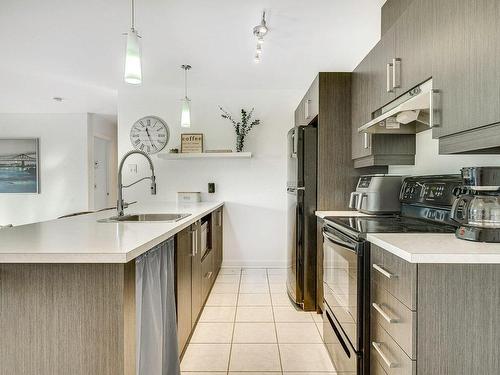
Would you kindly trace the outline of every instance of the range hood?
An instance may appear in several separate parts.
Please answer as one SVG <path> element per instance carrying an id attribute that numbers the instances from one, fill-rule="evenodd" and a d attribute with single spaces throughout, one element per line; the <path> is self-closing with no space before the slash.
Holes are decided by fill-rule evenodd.
<path id="1" fill-rule="evenodd" d="M 439 125 L 439 96 L 437 90 L 432 89 L 432 78 L 424 83 L 414 88 L 380 109 L 374 113 L 375 118 L 364 125 L 358 128 L 358 132 L 363 133 L 413 134 L 426 130 L 435 126 Z"/>

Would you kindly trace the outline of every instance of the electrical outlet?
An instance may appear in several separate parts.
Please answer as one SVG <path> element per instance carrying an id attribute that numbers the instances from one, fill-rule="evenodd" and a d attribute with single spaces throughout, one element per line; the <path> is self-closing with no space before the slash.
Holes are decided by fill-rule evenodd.
<path id="1" fill-rule="evenodd" d="M 215 183 L 208 183 L 208 193 L 215 193 Z"/>

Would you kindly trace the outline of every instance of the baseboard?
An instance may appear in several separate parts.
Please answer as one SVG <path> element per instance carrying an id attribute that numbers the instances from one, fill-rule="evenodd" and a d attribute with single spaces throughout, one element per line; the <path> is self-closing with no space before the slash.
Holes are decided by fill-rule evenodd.
<path id="1" fill-rule="evenodd" d="M 241 267 L 242 268 L 281 268 L 285 269 L 290 267 L 287 261 L 239 261 L 223 260 L 222 267 L 223 268 Z"/>

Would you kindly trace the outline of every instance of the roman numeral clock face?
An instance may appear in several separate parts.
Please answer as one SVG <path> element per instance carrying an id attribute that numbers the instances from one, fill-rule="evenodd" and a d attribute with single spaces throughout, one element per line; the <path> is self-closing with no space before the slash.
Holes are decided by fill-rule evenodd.
<path id="1" fill-rule="evenodd" d="M 169 130 L 167 124 L 160 118 L 153 116 L 146 116 L 135 122 L 130 131 L 130 138 L 132 145 L 135 149 L 140 150 L 149 154 L 154 154 L 162 150 L 167 145 L 169 138 Z"/>

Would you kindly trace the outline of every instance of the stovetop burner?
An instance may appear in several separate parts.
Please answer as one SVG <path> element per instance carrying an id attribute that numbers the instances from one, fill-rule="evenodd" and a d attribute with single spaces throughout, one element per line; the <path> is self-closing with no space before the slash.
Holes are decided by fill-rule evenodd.
<path id="1" fill-rule="evenodd" d="M 454 233 L 456 229 L 454 226 L 440 223 L 435 223 L 425 220 L 399 216 L 367 216 L 365 217 L 325 217 L 326 222 L 335 224 L 358 234 L 371 233 Z"/>

